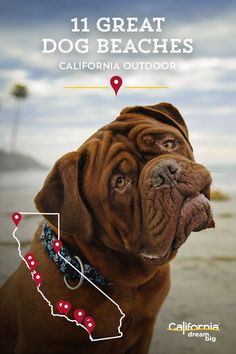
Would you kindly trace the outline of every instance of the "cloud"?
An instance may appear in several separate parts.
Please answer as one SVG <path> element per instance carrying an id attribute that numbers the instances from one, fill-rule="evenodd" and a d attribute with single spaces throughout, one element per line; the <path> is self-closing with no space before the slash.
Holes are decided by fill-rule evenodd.
<path id="1" fill-rule="evenodd" d="M 183 0 L 176 2 L 167 0 L 160 3 L 152 1 L 137 1 L 135 12 L 128 1 L 122 9 L 122 2 L 118 2 L 111 11 L 111 2 L 102 2 L 96 12 L 89 2 L 64 1 L 60 0 L 48 2 L 42 1 L 36 4 L 25 0 L 16 2 L 9 0 L 0 15 L 2 26 L 1 33 L 2 37 L 0 67 L 0 98 L 1 146 L 8 147 L 14 111 L 14 100 L 9 94 L 11 86 L 17 82 L 26 83 L 31 94 L 22 106 L 18 147 L 24 152 L 29 152 L 50 164 L 60 155 L 77 147 L 99 127 L 106 124 L 117 116 L 123 106 L 141 104 L 151 104 L 162 101 L 169 101 L 177 106 L 187 121 L 196 151 L 200 160 L 219 161 L 236 160 L 234 139 L 236 128 L 235 106 L 236 76 L 235 50 L 232 41 L 236 34 L 235 22 L 236 10 L 231 1 L 215 1 L 214 5 L 209 1 L 188 2 Z M 193 37 L 195 45 L 193 55 L 188 56 L 140 55 L 115 56 L 110 55 L 96 56 L 92 52 L 87 56 L 64 56 L 60 54 L 46 55 L 41 54 L 41 38 L 53 36 L 57 38 L 71 37 L 70 16 L 81 16 L 85 11 L 93 19 L 103 15 L 115 13 L 116 6 L 120 11 L 116 12 L 116 17 L 125 12 L 124 16 L 167 16 L 163 35 L 178 38 Z M 122 87 L 117 97 L 110 88 L 99 91 L 64 90 L 64 85 L 109 85 L 110 77 L 118 72 L 71 71 L 61 71 L 56 67 L 63 58 L 67 60 L 117 60 L 150 61 L 176 61 L 176 71 L 120 71 L 124 84 L 169 85 L 168 90 L 128 90 Z M 91 34 L 90 40 L 94 43 L 95 37 Z M 125 34 L 123 38 L 127 39 L 129 34 Z"/>
<path id="2" fill-rule="evenodd" d="M 42 0 L 39 2 L 35 2 L 28 0 L 7 0 L 9 1 L 0 3 L 0 11 L 2 23 L 10 23 L 19 26 L 19 24 L 24 25 L 24 21 L 36 24 L 41 23 L 56 22 L 60 19 L 67 17 L 79 15 L 82 17 L 90 15 L 94 17 L 101 16 L 110 16 L 115 14 L 117 16 L 151 16 L 164 15 L 171 18 L 174 21 L 185 21 L 189 19 L 193 20 L 212 17 L 219 13 L 235 8 L 235 1 L 231 0 L 215 0 L 213 4 L 211 0 L 199 0 L 196 2 L 191 2 L 187 0 L 167 0 L 163 1 L 149 0 L 145 1 L 141 0 L 137 0 L 134 7 L 133 3 L 125 0 L 120 0 L 116 2 L 112 2 L 107 0 L 100 2 L 98 7 L 96 0 L 87 1 L 85 0 L 50 0 L 52 1 Z"/>

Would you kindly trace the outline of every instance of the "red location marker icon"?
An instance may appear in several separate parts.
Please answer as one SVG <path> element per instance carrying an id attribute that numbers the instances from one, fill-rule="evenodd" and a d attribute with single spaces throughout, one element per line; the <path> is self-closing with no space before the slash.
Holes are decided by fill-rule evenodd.
<path id="1" fill-rule="evenodd" d="M 84 324 L 89 333 L 91 334 L 95 327 L 95 322 L 93 318 L 89 316 L 87 316 L 86 318 L 85 316 L 84 323 Z"/>
<path id="2" fill-rule="evenodd" d="M 63 312 L 66 316 L 68 314 L 71 308 L 71 304 L 69 302 L 65 301 L 64 300 L 63 308 Z"/>
<path id="3" fill-rule="evenodd" d="M 33 275 L 33 279 L 37 287 L 38 286 L 41 284 L 42 280 L 42 274 L 39 272 L 35 272 Z"/>
<path id="4" fill-rule="evenodd" d="M 110 80 L 110 84 L 113 89 L 113 91 L 114 89 L 116 96 L 119 90 L 122 85 L 122 81 L 123 82 L 121 77 L 119 76 L 113 76 Z"/>
<path id="5" fill-rule="evenodd" d="M 58 253 L 60 250 L 62 246 L 62 242 L 59 240 L 54 240 L 53 243 L 53 247 L 56 253 Z"/>
<path id="6" fill-rule="evenodd" d="M 71 304 L 68 302 L 63 300 L 59 300 L 56 305 L 57 308 L 60 314 L 65 314 L 66 316 L 69 312 L 71 308 Z"/>
<path id="7" fill-rule="evenodd" d="M 33 257 L 33 253 L 27 253 L 24 258 L 25 258 L 26 261 L 29 268 L 30 268 L 31 272 L 35 270 L 36 269 L 38 265 L 34 256 Z"/>
<path id="8" fill-rule="evenodd" d="M 85 315 L 85 311 L 82 309 L 76 309 L 74 312 L 74 316 L 78 324 L 80 324 L 82 321 Z"/>
<path id="9" fill-rule="evenodd" d="M 56 306 L 60 314 L 63 314 L 63 307 L 64 301 L 63 300 L 59 300 L 56 304 Z"/>
<path id="10" fill-rule="evenodd" d="M 20 213 L 18 212 L 14 212 L 12 215 L 12 219 L 16 226 L 16 228 L 22 219 L 22 217 Z"/>

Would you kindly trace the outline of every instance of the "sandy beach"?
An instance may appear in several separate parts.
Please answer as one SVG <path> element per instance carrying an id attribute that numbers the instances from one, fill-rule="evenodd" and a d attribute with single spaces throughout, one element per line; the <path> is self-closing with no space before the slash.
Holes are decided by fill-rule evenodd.
<path id="1" fill-rule="evenodd" d="M 231 200 L 219 202 L 212 202 L 216 224 L 216 228 L 197 233 L 192 233 L 187 241 L 181 248 L 176 258 L 172 263 L 171 288 L 169 295 L 162 308 L 157 321 L 151 347 L 150 354 L 220 354 L 225 353 L 230 354 L 235 352 L 236 339 L 234 333 L 234 325 L 236 320 L 235 301 L 236 285 L 235 277 L 236 263 L 236 239 L 235 235 L 236 225 L 236 191 L 230 192 L 230 185 L 227 192 L 231 194 Z M 0 230 L 0 246 L 1 252 L 0 279 L 1 285 L 16 268 L 20 261 L 17 251 L 16 243 L 12 236 L 13 226 L 10 214 L 15 211 L 34 211 L 33 199 L 44 179 L 46 172 L 43 172 L 24 172 L 22 176 L 15 174 L 11 176 L 1 175 L 0 190 L 0 215 L 1 219 Z M 218 323 L 221 330 L 211 335 L 216 337 L 216 342 L 206 341 L 202 338 L 185 336 L 180 332 L 166 331 L 170 323 L 182 323 L 183 321 L 198 324 Z M 35 218 L 29 218 L 27 229 L 22 237 L 26 251 L 34 234 L 36 223 Z"/>

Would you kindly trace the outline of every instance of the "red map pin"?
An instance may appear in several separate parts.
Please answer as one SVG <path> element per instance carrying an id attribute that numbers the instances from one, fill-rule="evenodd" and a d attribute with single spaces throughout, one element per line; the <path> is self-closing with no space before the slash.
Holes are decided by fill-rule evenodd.
<path id="1" fill-rule="evenodd" d="M 85 315 L 85 311 L 82 309 L 76 309 L 74 312 L 74 316 L 76 320 L 76 321 L 79 325 L 82 321 Z"/>
<path id="2" fill-rule="evenodd" d="M 35 272 L 33 276 L 33 279 L 37 287 L 38 286 L 41 284 L 42 280 L 42 274 L 39 272 Z"/>
<path id="3" fill-rule="evenodd" d="M 56 304 L 56 306 L 60 314 L 63 314 L 63 310 L 64 300 L 59 300 Z"/>
<path id="4" fill-rule="evenodd" d="M 20 213 L 18 212 L 14 212 L 12 215 L 12 219 L 16 226 L 18 226 L 18 225 L 22 219 L 22 217 Z"/>
<path id="5" fill-rule="evenodd" d="M 60 250 L 62 246 L 62 242 L 59 240 L 54 240 L 53 243 L 53 247 L 56 253 L 58 253 Z"/>
<path id="6" fill-rule="evenodd" d="M 113 89 L 113 91 L 114 89 L 116 96 L 119 90 L 122 85 L 122 81 L 123 82 L 121 77 L 119 76 L 113 76 L 110 80 L 110 84 Z"/>
<path id="7" fill-rule="evenodd" d="M 65 314 L 67 317 L 67 315 L 69 312 L 71 308 L 71 304 L 68 302 L 63 300 L 59 300 L 56 305 L 57 308 L 60 313 L 61 314 Z"/>
<path id="8" fill-rule="evenodd" d="M 89 316 L 87 316 L 86 318 L 85 316 L 84 323 L 84 324 L 88 332 L 91 334 L 95 327 L 95 322 L 93 318 Z"/>
<path id="9" fill-rule="evenodd" d="M 32 272 L 36 269 L 38 265 L 34 256 L 33 257 L 33 253 L 27 253 L 24 258 L 25 258 L 26 261 L 29 268 L 30 268 L 31 272 Z"/>

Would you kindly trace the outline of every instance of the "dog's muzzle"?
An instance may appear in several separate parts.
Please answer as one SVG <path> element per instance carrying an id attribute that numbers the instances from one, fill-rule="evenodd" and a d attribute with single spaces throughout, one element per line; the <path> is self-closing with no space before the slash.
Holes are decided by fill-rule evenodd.
<path id="1" fill-rule="evenodd" d="M 207 228 L 214 227 L 214 222 L 211 207 L 209 201 L 209 194 L 211 182 L 211 178 L 208 170 L 204 167 L 180 156 L 166 157 L 166 155 L 155 158 L 150 161 L 143 169 L 140 182 L 140 186 L 142 198 L 142 202 L 144 226 L 144 240 L 141 254 L 144 254 L 148 260 L 153 259 L 157 262 L 161 263 L 165 261 L 173 250 L 178 249 L 186 240 L 189 235 L 192 231 L 199 231 Z"/>

